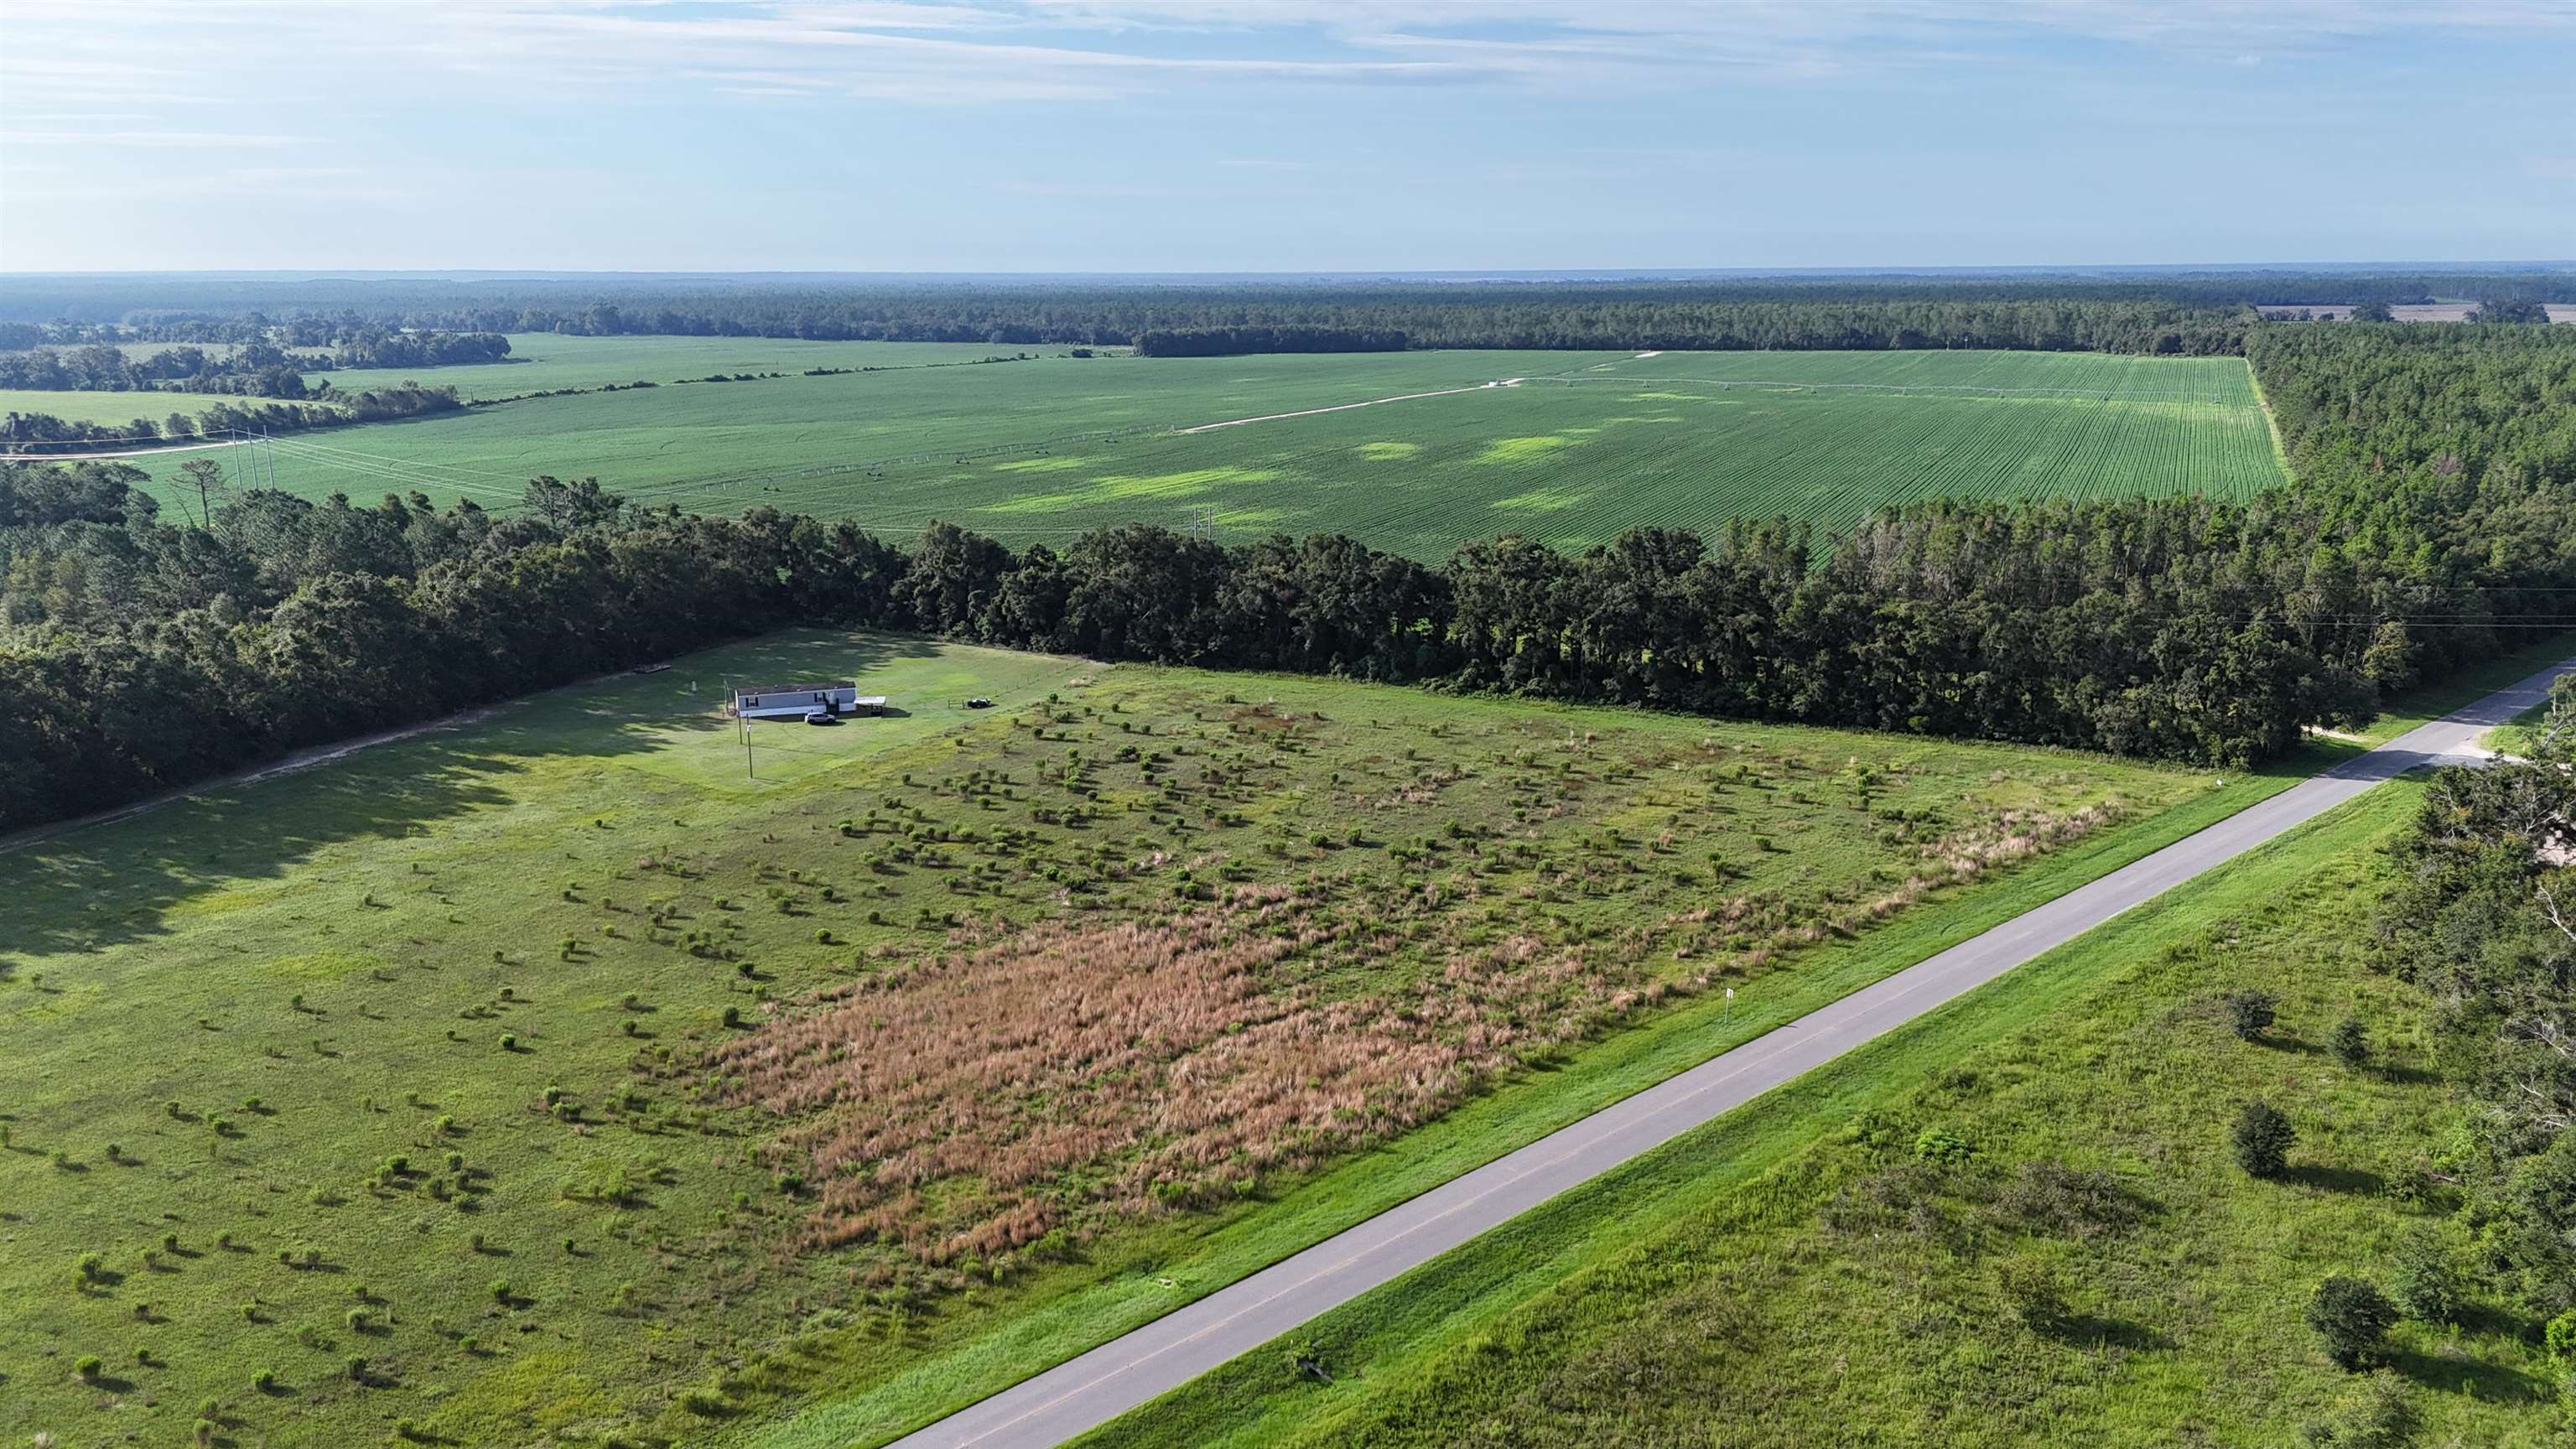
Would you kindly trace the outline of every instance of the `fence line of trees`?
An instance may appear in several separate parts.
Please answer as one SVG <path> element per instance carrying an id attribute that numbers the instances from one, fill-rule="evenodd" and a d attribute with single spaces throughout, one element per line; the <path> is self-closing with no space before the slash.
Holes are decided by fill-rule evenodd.
<path id="1" fill-rule="evenodd" d="M 176 411 L 159 420 L 140 416 L 124 422 L 71 421 L 49 413 L 12 411 L 0 417 L 0 451 L 73 455 L 86 452 L 120 451 L 237 432 L 281 434 L 456 411 L 466 406 L 451 387 L 424 387 L 415 383 L 351 392 L 330 387 L 327 383 L 305 395 L 314 401 L 260 401 L 207 404 L 191 411 Z"/>

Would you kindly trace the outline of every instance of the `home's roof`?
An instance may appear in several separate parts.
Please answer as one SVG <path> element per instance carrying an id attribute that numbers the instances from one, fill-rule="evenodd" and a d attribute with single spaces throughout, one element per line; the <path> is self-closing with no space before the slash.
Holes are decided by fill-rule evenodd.
<path id="1" fill-rule="evenodd" d="M 806 693 L 856 689 L 855 682 L 850 680 L 816 681 L 769 687 L 738 687 L 734 692 L 737 698 L 778 694 Z"/>

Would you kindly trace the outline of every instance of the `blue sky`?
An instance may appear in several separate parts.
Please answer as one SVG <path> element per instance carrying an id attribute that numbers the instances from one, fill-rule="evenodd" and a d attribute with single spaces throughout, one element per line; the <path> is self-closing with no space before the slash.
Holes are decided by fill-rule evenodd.
<path id="1" fill-rule="evenodd" d="M 958 271 L 1181 271 L 1742 267 L 2566 258 L 2576 247 L 2576 0 L 1869 0 L 715 0 L 0 0 L 0 270 L 191 268 L 465 268 Z"/>

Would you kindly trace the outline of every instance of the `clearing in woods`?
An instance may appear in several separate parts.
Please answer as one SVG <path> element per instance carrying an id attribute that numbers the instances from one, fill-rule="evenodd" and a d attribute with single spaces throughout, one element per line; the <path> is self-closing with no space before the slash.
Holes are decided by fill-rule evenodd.
<path id="1" fill-rule="evenodd" d="M 0 1436 L 184 1438 L 208 1400 L 215 1434 L 282 1445 L 379 1439 L 396 1420 L 455 1443 L 698 1436 L 825 1397 L 898 1429 L 1248 1270 L 1726 1045 L 2283 786 L 2054 752 L 1469 699 L 1339 682 L 1110 666 L 888 636 L 800 631 L 534 697 L 477 720 L 0 855 L 0 1054 L 15 1070 L 4 1116 Z M 904 712 L 890 719 L 755 727 L 754 776 L 717 704 L 723 682 L 856 674 Z M 1748 998 L 1723 1022 L 1707 985 L 1724 980 Z"/>
<path id="2" fill-rule="evenodd" d="M 2081 497 L 2190 492 L 2242 498 L 2281 478 L 2267 426 L 2242 360 L 2000 352 L 1718 353 L 1427 352 L 1172 359 L 1069 355 L 968 345 L 762 342 L 742 339 L 570 338 L 515 337 L 528 362 L 422 372 L 480 398 L 646 379 L 659 386 L 502 401 L 464 414 L 299 435 L 275 444 L 279 483 L 309 497 L 410 492 L 508 507 L 532 475 L 591 476 L 639 501 L 723 512 L 763 505 L 853 520 L 895 537 L 942 518 L 1023 546 L 1130 520 L 1177 525 L 1203 507 L 1227 536 L 1335 531 L 1434 562 L 1468 540 L 1509 531 L 1574 548 L 1647 524 L 1717 530 L 1729 517 L 1779 514 L 1839 527 L 1882 505 L 1933 497 Z M 331 376 L 344 389 L 400 379 L 346 371 Z M 808 376 L 805 367 L 884 369 Z M 679 381 L 749 371 L 748 381 Z M 149 469 L 168 487 L 177 465 Z"/>

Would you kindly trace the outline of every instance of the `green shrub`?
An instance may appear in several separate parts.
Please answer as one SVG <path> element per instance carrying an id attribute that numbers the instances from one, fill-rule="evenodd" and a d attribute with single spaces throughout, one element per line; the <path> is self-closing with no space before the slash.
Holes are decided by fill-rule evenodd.
<path id="1" fill-rule="evenodd" d="M 2245 1171 L 2258 1178 L 2276 1178 L 2286 1170 L 2286 1157 L 2297 1136 L 2287 1117 L 2265 1102 L 2258 1100 L 2247 1104 L 2235 1122 L 2230 1136 L 2236 1160 Z"/>
<path id="2" fill-rule="evenodd" d="M 2275 998 L 2262 990 L 2248 989 L 2230 993 L 2222 1001 L 2232 1031 L 2242 1040 L 2259 1041 L 2274 1024 L 2277 1018 Z"/>
<path id="3" fill-rule="evenodd" d="M 2462 1285 L 2439 1235 L 2428 1229 L 2411 1234 L 2400 1244 L 2392 1270 L 2391 1296 L 2408 1316 L 2427 1323 L 2454 1323 L 2463 1303 Z"/>
<path id="4" fill-rule="evenodd" d="M 96 1355 L 82 1355 L 76 1359 L 73 1366 L 75 1375 L 84 1382 L 96 1382 L 100 1376 L 103 1366 L 101 1358 Z"/>
<path id="5" fill-rule="evenodd" d="M 2369 1064 L 2371 1049 L 2366 1028 L 2358 1019 L 2346 1018 L 2335 1027 L 2330 1039 L 2330 1048 L 2339 1062 L 2347 1068 L 2358 1070 Z"/>
<path id="6" fill-rule="evenodd" d="M 2331 1359 L 2348 1370 L 2357 1369 L 2379 1348 L 2386 1332 L 2398 1318 L 2398 1310 L 2375 1285 L 2364 1279 L 2337 1275 L 2319 1282 L 2305 1316 Z"/>
<path id="7" fill-rule="evenodd" d="M 2311 1442 L 2333 1445 L 2335 1449 L 2404 1449 L 2413 1443 L 2421 1422 L 2404 1380 L 2384 1367 L 2351 1384 L 2324 1421 L 2309 1427 Z"/>
<path id="8" fill-rule="evenodd" d="M 1994 1270 L 1997 1293 L 2012 1318 L 2033 1333 L 2051 1337 L 2063 1331 L 2075 1318 L 2052 1267 L 2037 1258 L 2019 1257 L 2002 1260 Z"/>

